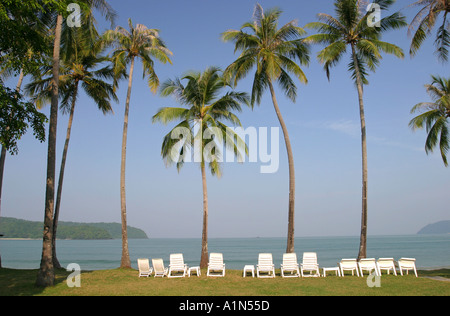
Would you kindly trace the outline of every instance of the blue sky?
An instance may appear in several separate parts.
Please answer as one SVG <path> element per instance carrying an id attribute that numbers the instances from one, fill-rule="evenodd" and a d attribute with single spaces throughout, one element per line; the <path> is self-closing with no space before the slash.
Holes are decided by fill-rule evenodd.
<path id="1" fill-rule="evenodd" d="M 419 102 L 430 100 L 423 86 L 430 82 L 430 74 L 448 76 L 450 64 L 441 65 L 434 54 L 433 35 L 414 58 L 408 56 L 410 39 L 405 29 L 386 34 L 384 40 L 394 42 L 404 49 L 406 57 L 402 60 L 386 55 L 376 73 L 371 73 L 364 94 L 368 142 L 369 234 L 414 234 L 424 225 L 448 218 L 450 170 L 444 167 L 439 154 L 426 155 L 424 151 L 425 131 L 411 131 L 407 126 L 411 118 L 410 109 Z M 296 169 L 296 236 L 346 236 L 359 234 L 361 206 L 361 159 L 360 126 L 357 92 L 347 70 L 348 57 L 333 69 L 330 82 L 315 56 L 321 47 L 312 47 L 311 65 L 303 68 L 309 81 L 307 85 L 298 84 L 298 99 L 294 105 L 277 90 L 277 97 L 290 134 Z M 179 174 L 174 167 L 166 168 L 160 154 L 162 139 L 173 125 L 151 124 L 151 118 L 161 106 L 177 106 L 174 100 L 153 95 L 142 78 L 141 63 L 136 63 L 130 109 L 127 152 L 127 208 L 128 224 L 144 229 L 150 237 L 201 237 L 202 213 L 202 187 L 200 170 L 197 164 L 186 164 Z M 189 70 L 201 71 L 212 65 L 224 68 L 236 58 L 233 44 L 221 42 L 220 34 L 228 29 L 236 29 L 251 19 L 255 2 L 246 0 L 132 1 L 109 0 L 118 14 L 117 25 L 128 27 L 127 19 L 158 29 L 167 46 L 173 53 L 173 65 L 156 64 L 156 71 L 161 81 L 181 75 Z M 118 94 L 120 102 L 114 105 L 114 115 L 104 116 L 83 93 L 80 97 L 76 107 L 65 175 L 60 220 L 90 222 L 120 222 L 120 159 L 126 82 L 122 82 Z M 223 177 L 219 179 L 208 176 L 209 214 L 209 237 L 224 237 L 287 236 L 288 186 L 287 159 L 283 140 L 280 132 L 280 166 L 278 172 L 271 174 L 260 174 L 260 163 L 225 163 Z M 19 143 L 19 155 L 6 157 L 1 215 L 39 221 L 44 219 L 44 207 L 47 143 L 38 143 L 29 132 Z M 297 18 L 299 27 L 316 20 L 317 13 L 333 13 L 333 0 L 259 1 L 264 8 L 279 7 L 283 10 L 281 25 Z M 270 97 L 267 92 L 258 108 L 244 110 L 239 116 L 244 127 L 279 127 Z M 59 114 L 57 174 L 67 125 L 67 116 Z M 239 83 L 237 90 L 250 92 L 250 77 Z M 407 8 L 403 11 L 409 23 L 415 12 L 415 8 Z M 404 9 L 411 1 L 399 0 L 393 10 Z M 98 14 L 100 31 L 109 26 Z M 14 87 L 14 79 L 9 82 Z"/>

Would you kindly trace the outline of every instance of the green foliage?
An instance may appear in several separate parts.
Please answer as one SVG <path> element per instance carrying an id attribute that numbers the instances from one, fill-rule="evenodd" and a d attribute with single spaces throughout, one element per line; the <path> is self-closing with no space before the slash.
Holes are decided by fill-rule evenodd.
<path id="1" fill-rule="evenodd" d="M 0 60 L 4 61 L 6 55 L 11 66 L 16 72 L 25 67 L 25 74 L 42 63 L 43 57 L 51 51 L 51 45 L 48 41 L 48 37 L 44 36 L 42 30 L 45 29 L 45 25 L 50 19 L 51 13 L 57 11 L 65 12 L 65 7 L 62 1 L 54 0 L 32 0 L 28 1 L 16 0 L 0 0 Z M 29 51 L 34 53 L 30 56 Z"/>
<path id="2" fill-rule="evenodd" d="M 34 135 L 41 142 L 45 141 L 45 124 L 47 120 L 46 116 L 42 113 L 39 112 L 31 102 L 24 102 L 21 94 L 6 87 L 0 84 L 0 143 L 12 154 L 16 154 L 18 151 L 17 142 L 26 132 L 31 125 Z"/>
<path id="3" fill-rule="evenodd" d="M 116 223 L 88 223 L 66 222 L 59 222 L 57 239 L 79 239 L 83 240 L 90 239 L 120 239 L 122 233 L 120 224 Z M 2 217 L 0 220 L 0 231 L 4 236 L 4 238 L 24 238 L 37 239 L 42 238 L 43 223 L 39 222 L 25 220 L 6 217 Z M 131 239 L 146 239 L 148 238 L 145 232 L 140 229 L 128 226 L 128 237 Z"/>
<path id="4" fill-rule="evenodd" d="M 107 30 L 103 36 L 104 43 L 109 46 L 113 46 L 114 50 L 112 56 L 116 77 L 121 78 L 126 70 L 127 65 L 136 57 L 140 58 L 143 66 L 143 78 L 147 78 L 148 84 L 152 92 L 156 92 L 159 86 L 159 79 L 154 68 L 154 59 L 159 60 L 162 64 L 168 63 L 172 64 L 170 57 L 172 53 L 165 45 L 163 41 L 159 36 L 159 30 L 155 29 L 150 29 L 140 23 L 133 27 L 132 19 L 128 19 L 129 31 L 119 25 L 115 30 Z"/>
<path id="5" fill-rule="evenodd" d="M 428 93 L 434 102 L 422 102 L 416 105 L 412 108 L 411 113 L 414 113 L 418 111 L 423 111 L 423 113 L 417 116 L 410 121 L 409 125 L 413 130 L 420 129 L 425 127 L 428 134 L 425 145 L 425 150 L 427 154 L 433 151 L 436 147 L 438 147 L 445 166 L 448 166 L 447 155 L 448 151 L 450 148 L 450 128 L 449 124 L 450 112 L 450 78 L 446 79 L 438 76 L 432 76 L 432 83 L 425 86 Z"/>
<path id="6" fill-rule="evenodd" d="M 297 88 L 289 74 L 293 74 L 301 83 L 307 83 L 307 79 L 300 65 L 309 65 L 309 47 L 301 38 L 306 32 L 296 25 L 296 21 L 291 21 L 278 29 L 278 22 L 282 11 L 276 8 L 264 11 L 258 3 L 255 8 L 253 21 L 244 23 L 239 30 L 229 30 L 223 33 L 222 37 L 224 41 L 233 41 L 235 45 L 235 51 L 241 51 L 240 57 L 225 69 L 225 76 L 235 85 L 249 73 L 252 69 L 256 68 L 252 89 L 251 104 L 260 104 L 263 93 L 269 86 L 269 82 L 277 82 L 288 98 L 295 102 L 297 94 Z"/>
<path id="7" fill-rule="evenodd" d="M 241 111 L 241 104 L 249 104 L 249 99 L 246 93 L 230 91 L 221 96 L 218 95 L 228 86 L 219 68 L 210 67 L 203 72 L 190 72 L 182 78 L 170 79 L 163 83 L 161 90 L 161 96 L 174 96 L 178 102 L 188 107 L 182 108 L 165 107 L 159 110 L 153 117 L 153 122 L 161 122 L 165 124 L 175 120 L 182 121 L 164 137 L 161 154 L 168 165 L 176 162 L 178 170 L 183 166 L 185 154 L 189 148 L 194 148 L 199 156 L 202 164 L 209 161 L 209 168 L 212 174 L 220 177 L 221 173 L 219 162 L 221 161 L 223 142 L 238 157 L 238 161 L 242 161 L 242 149 L 247 155 L 247 148 L 243 140 L 223 123 L 222 120 L 241 126 L 239 119 L 232 111 Z M 190 133 L 182 138 L 174 137 L 179 127 Z M 209 137 L 205 135 L 214 127 L 214 136 Z M 188 80 L 184 86 L 182 80 Z M 201 145 L 196 148 L 196 141 Z M 178 155 L 173 154 L 178 150 Z"/>
<path id="8" fill-rule="evenodd" d="M 306 37 L 305 42 L 310 43 L 325 45 L 325 48 L 319 52 L 317 56 L 319 60 L 324 66 L 328 78 L 330 78 L 330 69 L 338 64 L 347 52 L 347 48 L 350 47 L 355 51 L 355 55 L 351 57 L 348 67 L 352 77 L 356 81 L 357 75 L 356 70 L 358 65 L 360 79 L 361 78 L 363 84 L 368 84 L 367 75 L 369 70 L 374 71 L 379 64 L 382 57 L 382 53 L 390 54 L 400 58 L 404 57 L 403 49 L 393 44 L 381 40 L 382 34 L 388 31 L 401 28 L 407 25 L 404 16 L 397 12 L 382 18 L 380 22 L 380 28 L 374 25 L 369 26 L 368 20 L 371 16 L 371 12 L 366 12 L 364 3 L 357 0 L 335 0 L 335 17 L 322 13 L 318 14 L 319 22 L 313 22 L 306 25 L 305 28 L 314 29 L 319 33 Z M 379 5 L 381 10 L 386 10 L 396 1 L 390 0 L 380 0 L 372 2 Z"/>
<path id="9" fill-rule="evenodd" d="M 450 11 L 450 0 L 420 0 L 413 3 L 412 5 L 422 7 L 412 21 L 409 28 L 409 32 L 413 33 L 410 50 L 410 55 L 415 56 L 423 43 L 431 33 L 437 22 L 440 14 L 443 13 L 443 18 L 442 23 L 437 29 L 435 41 L 436 53 L 440 61 L 444 62 L 448 62 L 448 50 L 450 47 L 450 23 L 447 16 Z"/>

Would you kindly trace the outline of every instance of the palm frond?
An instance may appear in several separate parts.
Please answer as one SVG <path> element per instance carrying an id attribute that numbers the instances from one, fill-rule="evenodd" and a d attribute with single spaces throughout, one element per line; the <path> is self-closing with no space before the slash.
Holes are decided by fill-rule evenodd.
<path id="1" fill-rule="evenodd" d="M 177 120 L 183 120 L 187 119 L 188 109 L 183 108 L 169 107 L 165 107 L 160 109 L 159 109 L 157 113 L 152 117 L 152 121 L 153 123 L 158 122 L 160 122 L 164 124 Z"/>

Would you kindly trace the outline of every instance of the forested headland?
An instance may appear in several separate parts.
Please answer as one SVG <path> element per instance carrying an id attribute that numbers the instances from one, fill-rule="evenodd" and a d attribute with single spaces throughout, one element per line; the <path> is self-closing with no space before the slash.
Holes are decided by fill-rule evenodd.
<path id="1" fill-rule="evenodd" d="M 81 240 L 94 239 L 117 239 L 121 238 L 121 224 L 117 223 L 90 223 L 66 222 L 60 221 L 58 227 L 58 239 L 77 239 Z M 4 238 L 19 238 L 38 239 L 42 238 L 42 222 L 25 220 L 8 217 L 2 217 L 0 220 L 0 234 L 2 234 Z M 135 239 L 147 239 L 148 237 L 144 231 L 140 229 L 128 226 L 128 237 Z"/>

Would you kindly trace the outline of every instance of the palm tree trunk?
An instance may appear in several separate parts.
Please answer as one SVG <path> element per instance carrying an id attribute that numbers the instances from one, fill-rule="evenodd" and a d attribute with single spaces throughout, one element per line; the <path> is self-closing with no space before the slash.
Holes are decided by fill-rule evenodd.
<path id="1" fill-rule="evenodd" d="M 286 146 L 287 154 L 288 158 L 289 172 L 289 194 L 288 217 L 288 229 L 287 244 L 286 253 L 294 253 L 294 233 L 295 199 L 295 175 L 293 155 L 288 133 L 287 129 L 279 109 L 273 86 L 271 81 L 269 78 L 269 86 L 272 98 L 274 108 L 282 129 Z"/>
<path id="2" fill-rule="evenodd" d="M 56 238 L 60 207 L 64 174 L 65 166 L 70 138 L 73 119 L 77 93 L 78 89 L 78 81 L 77 81 L 74 88 L 72 104 L 70 112 L 67 130 L 65 144 L 63 150 L 58 183 L 56 202 L 53 221 L 53 228 L 52 245 L 53 249 L 52 253 L 53 257 L 53 264 L 55 268 L 59 269 L 61 266 L 57 258 L 56 251 Z"/>
<path id="3" fill-rule="evenodd" d="M 135 58 L 132 57 L 130 69 L 128 88 L 125 109 L 124 122 L 123 129 L 122 150 L 121 163 L 120 186 L 121 208 L 122 234 L 122 249 L 121 268 L 131 268 L 128 245 L 127 228 L 126 200 L 125 187 L 125 178 L 126 156 L 127 133 L 128 123 L 129 107 L 131 92 Z"/>
<path id="4" fill-rule="evenodd" d="M 201 163 L 202 180 L 203 194 L 203 217 L 202 240 L 202 247 L 200 264 L 200 268 L 206 268 L 208 264 L 208 208 L 207 187 L 206 178 L 205 165 L 203 161 Z"/>
<path id="5" fill-rule="evenodd" d="M 2 145 L 0 157 L 0 214 L 1 212 L 1 204 L 2 192 L 3 178 L 5 161 L 7 152 L 5 147 Z M 19 79 L 16 87 L 16 91 L 19 92 L 23 81 L 24 75 L 23 69 L 20 70 Z M 0 268 L 2 267 L 1 258 L 1 254 L 0 257 Z"/>
<path id="6" fill-rule="evenodd" d="M 52 248 L 53 221 L 54 201 L 55 173 L 56 149 L 57 122 L 58 112 L 58 97 L 59 75 L 59 66 L 61 31 L 63 18 L 61 14 L 58 14 L 55 30 L 55 34 L 53 56 L 53 68 L 52 91 L 49 128 L 48 143 L 47 170 L 44 223 L 43 234 L 43 246 L 40 267 L 35 285 L 44 287 L 53 285 L 55 279 L 53 263 Z"/>
<path id="7" fill-rule="evenodd" d="M 358 256 L 358 260 L 362 258 L 366 258 L 367 247 L 367 179 L 368 175 L 367 158 L 366 130 L 365 117 L 364 113 L 363 92 L 363 85 L 362 81 L 359 67 L 356 56 L 356 49 L 354 44 L 352 44 L 352 54 L 355 67 L 357 87 L 358 93 L 360 113 L 361 129 L 362 158 L 362 204 L 361 225 L 360 244 Z"/>

